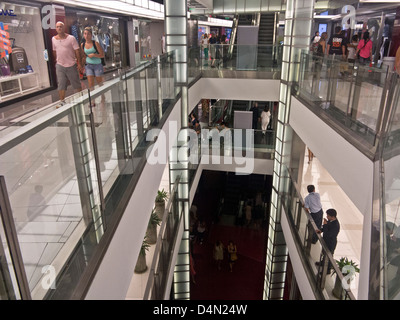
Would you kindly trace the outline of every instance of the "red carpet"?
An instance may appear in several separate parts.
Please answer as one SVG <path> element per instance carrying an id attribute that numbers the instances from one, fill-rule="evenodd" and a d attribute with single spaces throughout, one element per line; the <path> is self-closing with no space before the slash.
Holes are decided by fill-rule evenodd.
<path id="1" fill-rule="evenodd" d="M 252 228 L 234 225 L 234 216 L 223 216 L 217 223 L 215 217 L 218 207 L 219 200 L 224 191 L 224 185 L 225 175 L 212 172 L 204 172 L 193 202 L 197 207 L 197 215 L 199 219 L 204 219 L 207 225 L 207 229 L 203 244 L 195 243 L 193 250 L 194 268 L 196 272 L 195 283 L 191 283 L 191 300 L 262 300 L 263 295 L 267 233 L 266 228 Z M 235 242 L 238 250 L 238 259 L 233 268 L 233 272 L 230 272 L 227 254 L 225 252 L 221 270 L 218 270 L 213 257 L 213 246 L 217 240 L 221 240 L 226 248 L 230 239 Z"/>
<path id="2" fill-rule="evenodd" d="M 195 278 L 196 284 L 191 283 L 191 300 L 262 300 L 263 294 L 265 263 L 264 265 L 265 249 L 265 232 L 258 230 L 243 227 L 212 225 L 202 245 L 195 243 L 193 258 L 194 258 L 196 275 Z M 218 270 L 213 257 L 213 245 L 217 239 L 220 239 L 226 248 L 229 240 L 233 240 L 236 243 L 238 252 L 238 259 L 233 268 L 233 272 L 229 272 L 229 264 L 225 253 L 221 270 Z"/>

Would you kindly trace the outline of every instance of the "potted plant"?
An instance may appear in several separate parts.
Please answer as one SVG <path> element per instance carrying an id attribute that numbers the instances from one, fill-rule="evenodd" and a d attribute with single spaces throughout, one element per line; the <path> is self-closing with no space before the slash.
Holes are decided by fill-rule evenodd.
<path id="1" fill-rule="evenodd" d="M 353 278 L 355 274 L 360 272 L 360 270 L 358 266 L 354 261 L 350 260 L 346 257 L 342 257 L 340 260 L 336 260 L 337 266 L 338 264 L 339 269 L 342 273 L 345 281 L 346 279 L 348 288 L 350 287 L 350 283 Z M 333 289 L 332 292 L 335 297 L 339 299 L 343 299 L 344 297 L 345 291 L 343 287 L 342 281 L 340 280 L 338 276 L 336 276 L 335 284 Z M 336 273 L 334 268 L 332 274 L 332 276 Z"/>
<path id="2" fill-rule="evenodd" d="M 157 195 L 155 201 L 155 210 L 159 218 L 162 220 L 163 215 L 165 210 L 165 202 L 168 198 L 168 196 L 167 192 L 163 189 L 162 190 L 158 190 Z"/>
<path id="3" fill-rule="evenodd" d="M 147 241 L 147 237 L 146 235 L 143 241 L 139 254 L 138 258 L 134 271 L 136 273 L 143 273 L 147 270 L 146 253 L 148 250 L 150 246 L 148 242 Z"/>
<path id="4" fill-rule="evenodd" d="M 146 241 L 150 244 L 155 244 L 157 240 L 157 226 L 159 226 L 162 220 L 159 217 L 155 210 L 153 209 L 151 213 L 147 229 L 147 231 L 146 235 L 148 240 Z"/>

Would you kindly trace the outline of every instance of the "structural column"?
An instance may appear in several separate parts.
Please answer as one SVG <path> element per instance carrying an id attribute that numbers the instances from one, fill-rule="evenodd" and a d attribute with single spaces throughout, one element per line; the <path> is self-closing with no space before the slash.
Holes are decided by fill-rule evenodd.
<path id="1" fill-rule="evenodd" d="M 188 176 L 189 159 L 187 149 L 188 130 L 187 126 L 188 122 L 188 81 L 187 52 L 187 0 L 166 0 L 164 5 L 165 9 L 165 21 L 166 47 L 167 51 L 175 51 L 174 72 L 175 88 L 181 92 L 181 125 L 179 135 L 176 139 L 176 143 L 172 148 L 169 159 L 170 169 L 170 184 L 173 185 L 177 177 L 180 177 L 178 189 L 178 201 L 177 208 L 183 215 L 183 232 L 182 239 L 178 254 L 177 261 L 174 272 L 173 289 L 173 299 L 180 300 L 186 300 L 190 299 L 190 268 L 189 235 L 189 183 Z"/>
<path id="2" fill-rule="evenodd" d="M 280 195 L 284 189 L 287 176 L 285 172 L 285 167 L 291 168 L 291 157 L 293 129 L 288 125 L 290 112 L 291 94 L 291 83 L 298 78 L 301 50 L 309 48 L 311 30 L 313 19 L 314 1 L 306 0 L 287 0 L 286 4 L 285 19 L 284 44 L 283 52 L 281 78 L 279 108 L 276 135 L 275 154 L 270 216 L 268 246 L 266 261 L 266 265 L 264 289 L 264 300 L 283 299 L 288 253 L 281 226 L 281 221 L 282 207 Z"/>

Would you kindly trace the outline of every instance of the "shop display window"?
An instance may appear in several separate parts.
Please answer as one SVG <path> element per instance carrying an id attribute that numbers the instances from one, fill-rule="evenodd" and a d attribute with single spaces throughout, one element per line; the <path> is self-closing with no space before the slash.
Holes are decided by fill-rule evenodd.
<path id="1" fill-rule="evenodd" d="M 151 44 L 150 27 L 150 22 L 144 21 L 139 21 L 139 35 L 140 43 L 139 41 L 140 51 L 140 61 L 147 61 L 153 59 L 151 50 L 152 46 Z"/>
<path id="2" fill-rule="evenodd" d="M 104 51 L 106 64 L 104 68 L 106 70 L 118 68 L 122 66 L 121 47 L 121 33 L 122 33 L 119 19 L 114 17 L 107 17 L 97 13 L 92 13 L 70 9 L 66 9 L 66 32 L 74 36 L 80 45 L 82 43 L 84 27 L 91 27 L 93 34 L 93 39 L 101 45 Z"/>
<path id="3" fill-rule="evenodd" d="M 0 103 L 25 94 L 31 93 L 50 86 L 49 74 L 42 28 L 41 21 L 40 8 L 31 6 L 21 5 L 14 3 L 0 2 L 0 9 L 3 13 L 0 17 L 0 31 L 1 35 L 0 48 Z"/>

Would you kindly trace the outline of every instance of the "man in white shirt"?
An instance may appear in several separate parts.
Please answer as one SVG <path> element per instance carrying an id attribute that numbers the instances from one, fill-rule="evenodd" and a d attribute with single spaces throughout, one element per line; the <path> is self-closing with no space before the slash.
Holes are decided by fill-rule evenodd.
<path id="1" fill-rule="evenodd" d="M 318 229 L 320 229 L 322 224 L 323 214 L 322 206 L 321 203 L 320 198 L 320 194 L 315 192 L 315 186 L 313 185 L 308 185 L 306 190 L 310 193 L 305 197 L 304 202 L 305 202 L 304 207 L 311 216 L 315 223 Z M 313 233 L 312 238 L 312 243 L 316 243 L 318 238 L 316 234 L 317 233 Z"/>

